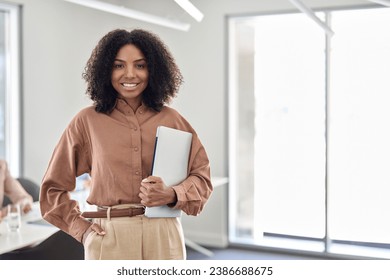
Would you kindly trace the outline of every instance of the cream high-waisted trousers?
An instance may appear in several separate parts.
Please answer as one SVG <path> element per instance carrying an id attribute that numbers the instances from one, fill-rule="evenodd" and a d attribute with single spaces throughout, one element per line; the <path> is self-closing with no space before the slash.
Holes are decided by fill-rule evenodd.
<path id="1" fill-rule="evenodd" d="M 84 243 L 85 253 L 85 259 L 90 260 L 164 260 L 174 259 L 179 260 L 186 259 L 186 253 L 182 226 L 179 218 L 148 218 L 143 215 L 138 216 L 113 218 L 104 218 L 94 219 L 93 221 L 101 226 L 106 232 L 105 236 L 100 236 L 95 232 L 90 233 L 87 237 Z"/>

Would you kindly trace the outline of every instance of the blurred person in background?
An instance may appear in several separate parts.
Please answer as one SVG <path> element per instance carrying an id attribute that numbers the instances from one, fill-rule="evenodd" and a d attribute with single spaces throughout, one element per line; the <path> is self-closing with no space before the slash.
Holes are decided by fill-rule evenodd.
<path id="1" fill-rule="evenodd" d="M 0 160 L 0 206 L 4 205 L 3 204 L 4 196 L 7 196 L 13 204 L 20 204 L 22 212 L 25 213 L 29 212 L 32 208 L 33 199 L 31 195 L 29 195 L 19 182 L 19 181 L 12 177 L 8 168 L 8 163 L 4 160 Z M 6 208 L 1 207 L 0 216 L 0 222 L 6 214 Z"/>

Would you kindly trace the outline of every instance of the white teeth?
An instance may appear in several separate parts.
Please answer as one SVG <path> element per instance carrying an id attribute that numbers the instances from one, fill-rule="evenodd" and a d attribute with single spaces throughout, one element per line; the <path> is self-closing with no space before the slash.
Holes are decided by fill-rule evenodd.
<path id="1" fill-rule="evenodd" d="M 135 87 L 138 85 L 135 83 L 123 83 L 121 84 L 125 87 Z"/>

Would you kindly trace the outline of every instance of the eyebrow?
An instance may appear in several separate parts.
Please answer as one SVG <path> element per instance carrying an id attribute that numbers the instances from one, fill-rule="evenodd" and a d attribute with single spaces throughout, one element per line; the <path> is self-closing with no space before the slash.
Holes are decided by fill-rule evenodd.
<path id="1" fill-rule="evenodd" d="M 137 59 L 132 62 L 138 62 L 145 61 L 146 63 L 146 59 L 144 58 L 139 58 L 141 59 Z M 126 61 L 121 59 L 115 58 L 114 60 L 117 61 L 124 62 Z"/>

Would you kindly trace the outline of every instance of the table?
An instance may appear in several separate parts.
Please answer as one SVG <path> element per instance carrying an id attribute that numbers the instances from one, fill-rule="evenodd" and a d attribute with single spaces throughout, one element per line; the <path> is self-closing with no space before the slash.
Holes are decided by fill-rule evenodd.
<path id="1" fill-rule="evenodd" d="M 43 241 L 59 230 L 57 227 L 47 224 L 42 225 L 38 224 L 32 224 L 29 222 L 38 221 L 42 219 L 39 207 L 39 202 L 35 202 L 31 211 L 27 214 L 22 216 L 22 225 L 18 232 L 9 232 L 7 228 L 6 222 L 4 219 L 0 224 L 0 254 L 2 254 L 15 250 L 30 246 L 36 245 Z"/>

